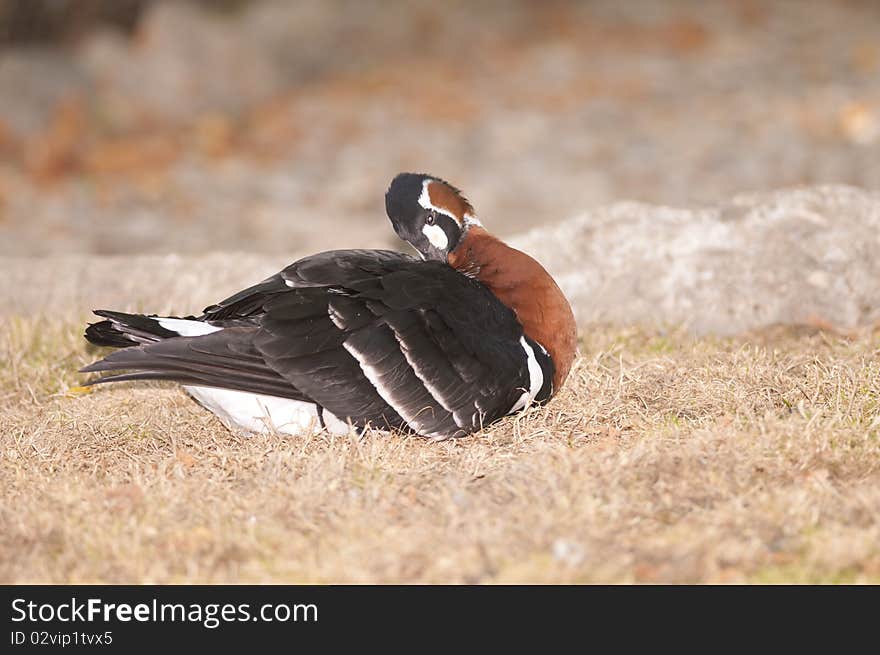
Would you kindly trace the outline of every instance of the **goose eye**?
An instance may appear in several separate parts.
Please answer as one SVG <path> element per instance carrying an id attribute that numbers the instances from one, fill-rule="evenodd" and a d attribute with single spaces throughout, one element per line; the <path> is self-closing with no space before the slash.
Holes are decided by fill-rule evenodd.
<path id="1" fill-rule="evenodd" d="M 435 224 L 435 216 L 434 212 L 431 212 L 427 214 L 426 219 L 426 224 L 431 225 Z"/>

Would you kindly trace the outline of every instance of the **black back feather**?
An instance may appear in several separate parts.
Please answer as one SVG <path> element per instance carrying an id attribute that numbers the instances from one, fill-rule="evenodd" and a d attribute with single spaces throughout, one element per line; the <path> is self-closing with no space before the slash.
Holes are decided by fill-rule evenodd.
<path id="1" fill-rule="evenodd" d="M 484 285 L 439 262 L 423 262 L 397 252 L 349 250 L 323 253 L 300 260 L 268 279 L 207 308 L 199 319 L 224 329 L 199 337 L 159 335 L 146 317 L 101 312 L 111 319 L 89 327 L 87 338 L 103 345 L 131 345 L 88 367 L 83 372 L 135 371 L 103 378 L 94 382 L 136 379 L 172 379 L 188 384 L 222 387 L 314 402 L 357 426 L 407 427 L 434 437 L 463 436 L 505 415 L 529 387 L 528 363 L 521 342 L 523 331 L 513 312 L 501 303 Z M 552 375 L 552 361 L 536 347 L 547 381 Z"/>

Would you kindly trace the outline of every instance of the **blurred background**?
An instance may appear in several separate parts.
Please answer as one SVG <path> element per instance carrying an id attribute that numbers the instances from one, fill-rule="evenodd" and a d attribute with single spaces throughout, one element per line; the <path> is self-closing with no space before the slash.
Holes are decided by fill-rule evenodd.
<path id="1" fill-rule="evenodd" d="M 381 247 L 399 244 L 385 221 L 383 192 L 398 170 L 432 171 L 464 189 L 489 228 L 506 235 L 563 219 L 605 203 L 627 199 L 683 207 L 724 200 L 734 193 L 830 182 L 880 188 L 880 3 L 876 0 L 676 0 L 504 1 L 238 0 L 176 2 L 144 0 L 0 0 L 0 255 L 113 254 L 242 250 L 279 253 L 340 247 Z"/>

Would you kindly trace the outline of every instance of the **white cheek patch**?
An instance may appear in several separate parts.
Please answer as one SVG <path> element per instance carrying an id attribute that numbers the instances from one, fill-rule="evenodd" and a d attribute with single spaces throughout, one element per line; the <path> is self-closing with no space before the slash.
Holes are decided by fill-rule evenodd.
<path id="1" fill-rule="evenodd" d="M 425 225 L 422 229 L 423 233 L 433 246 L 439 250 L 445 250 L 448 245 L 448 239 L 446 234 L 440 226 L 436 225 Z"/>

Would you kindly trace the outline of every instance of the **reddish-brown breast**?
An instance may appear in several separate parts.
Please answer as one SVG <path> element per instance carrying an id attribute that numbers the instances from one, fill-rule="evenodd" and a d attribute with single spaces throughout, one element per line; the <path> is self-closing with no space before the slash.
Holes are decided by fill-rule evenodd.
<path id="1" fill-rule="evenodd" d="M 457 248 L 449 254 L 448 263 L 455 268 L 480 280 L 506 305 L 514 310 L 527 335 L 546 348 L 554 362 L 555 372 L 553 383 L 554 392 L 559 390 L 567 377 L 575 356 L 577 345 L 576 323 L 569 303 L 549 273 L 533 258 L 507 245 L 478 226 L 471 226 Z"/>

